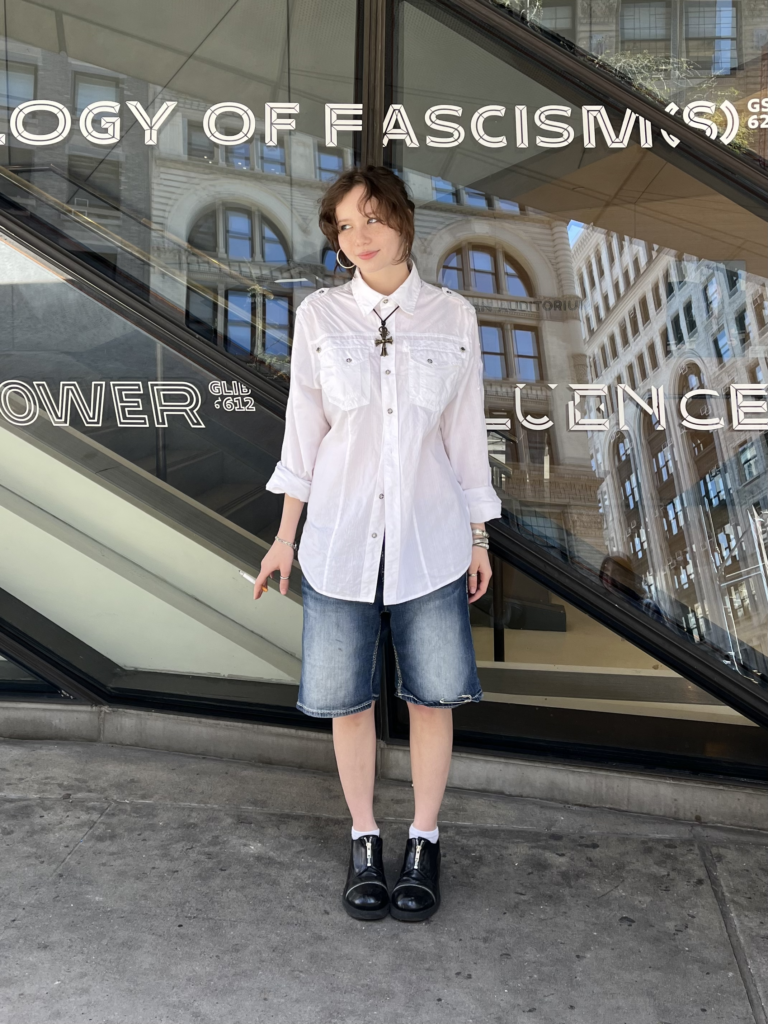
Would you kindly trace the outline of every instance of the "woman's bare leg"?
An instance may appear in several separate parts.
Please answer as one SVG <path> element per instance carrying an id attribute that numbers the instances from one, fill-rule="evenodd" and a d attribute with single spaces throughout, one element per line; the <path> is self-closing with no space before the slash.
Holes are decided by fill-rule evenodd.
<path id="1" fill-rule="evenodd" d="M 333 719 L 333 740 L 338 770 L 345 799 L 351 814 L 353 828 L 362 832 L 377 828 L 373 812 L 373 800 L 376 759 L 376 735 L 374 713 L 374 705 L 364 711 Z"/>
<path id="2" fill-rule="evenodd" d="M 415 806 L 414 826 L 423 831 L 433 831 L 437 826 L 437 820 L 444 794 L 451 760 L 453 735 L 452 708 L 433 708 L 409 703 L 410 729 L 410 754 Z"/>

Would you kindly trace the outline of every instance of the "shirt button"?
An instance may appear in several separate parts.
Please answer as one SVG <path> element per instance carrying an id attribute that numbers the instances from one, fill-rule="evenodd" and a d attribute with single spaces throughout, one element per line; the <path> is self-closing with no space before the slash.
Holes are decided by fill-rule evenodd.
<path id="1" fill-rule="evenodd" d="M 434 361 L 430 358 L 426 361 L 430 364 Z"/>
<path id="2" fill-rule="evenodd" d="M 375 539 L 376 537 L 377 539 L 377 533 L 373 532 L 371 536 Z"/>
<path id="3" fill-rule="evenodd" d="M 353 360 L 349 357 L 345 360 L 349 363 Z"/>
<path id="4" fill-rule="evenodd" d="M 384 498 L 384 494 L 382 492 L 380 495 L 379 493 L 379 498 L 382 499 Z"/>
<path id="5" fill-rule="evenodd" d="M 391 372 L 388 368 L 385 372 L 388 376 Z"/>
<path id="6" fill-rule="evenodd" d="M 388 408 L 387 412 L 390 414 L 394 413 L 392 408 Z"/>
<path id="7" fill-rule="evenodd" d="M 317 352 L 321 351 L 321 348 L 320 347 L 317 347 L 316 351 L 319 351 Z"/>
<path id="8" fill-rule="evenodd" d="M 385 305 L 389 303 L 389 299 L 388 298 L 385 298 L 384 297 L 382 305 L 383 303 Z"/>

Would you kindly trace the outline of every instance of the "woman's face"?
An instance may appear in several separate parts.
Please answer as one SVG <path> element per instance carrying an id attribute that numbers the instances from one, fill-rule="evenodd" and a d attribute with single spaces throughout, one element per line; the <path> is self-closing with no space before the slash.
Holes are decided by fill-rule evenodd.
<path id="1" fill-rule="evenodd" d="M 357 185 L 336 206 L 336 216 L 338 228 L 338 243 L 342 252 L 341 261 L 354 263 L 365 274 L 374 274 L 390 266 L 398 260 L 402 252 L 402 238 L 397 230 L 388 226 L 377 218 L 375 203 L 370 199 L 363 204 L 364 185 Z"/>

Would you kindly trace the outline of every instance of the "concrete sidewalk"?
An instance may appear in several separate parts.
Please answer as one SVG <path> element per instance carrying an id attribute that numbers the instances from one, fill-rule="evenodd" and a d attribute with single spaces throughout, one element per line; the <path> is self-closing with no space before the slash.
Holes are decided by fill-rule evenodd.
<path id="1" fill-rule="evenodd" d="M 321 774 L 104 744 L 0 740 L 0 1021 L 15 1024 L 94 1022 L 101 1024 L 329 1024 L 333 1022 L 532 1024 L 765 1024 L 768 1001 L 768 835 L 494 796 L 448 791 L 441 823 L 444 904 L 426 924 L 352 921 L 339 905 L 348 852 L 348 820 L 337 781 Z M 383 781 L 377 803 L 390 882 L 396 877 L 410 816 L 410 786 Z"/>

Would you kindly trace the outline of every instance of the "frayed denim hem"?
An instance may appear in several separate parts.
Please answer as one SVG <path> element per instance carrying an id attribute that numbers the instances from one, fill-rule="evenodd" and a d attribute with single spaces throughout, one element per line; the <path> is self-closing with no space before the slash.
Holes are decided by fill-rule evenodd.
<path id="1" fill-rule="evenodd" d="M 374 695 L 371 699 L 360 705 L 350 709 L 317 710 L 308 708 L 298 702 L 294 706 L 308 716 L 318 718 L 336 718 L 351 715 L 366 710 L 372 706 L 373 702 L 380 699 L 378 695 Z"/>
<path id="2" fill-rule="evenodd" d="M 481 690 L 478 694 L 472 695 L 461 695 L 454 700 L 424 701 L 420 700 L 412 695 L 397 691 L 396 696 L 408 703 L 420 706 L 435 708 L 452 708 L 462 706 L 468 703 L 479 702 L 483 699 L 484 694 Z"/>

